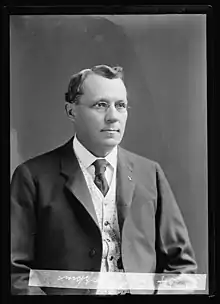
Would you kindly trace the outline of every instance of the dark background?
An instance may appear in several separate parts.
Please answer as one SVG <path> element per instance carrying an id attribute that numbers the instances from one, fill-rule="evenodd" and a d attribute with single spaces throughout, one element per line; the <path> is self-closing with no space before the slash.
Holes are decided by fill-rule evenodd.
<path id="1" fill-rule="evenodd" d="M 11 170 L 11 175 L 17 165 L 29 158 L 57 147 L 69 139 L 73 133 L 73 127 L 65 115 L 64 106 L 64 97 L 71 74 L 97 64 L 120 65 L 124 67 L 125 80 L 128 90 L 128 97 L 131 108 L 124 138 L 122 143 L 123 147 L 160 163 L 168 179 L 184 217 L 195 252 L 199 268 L 197 273 L 208 273 L 208 222 L 207 177 L 206 94 L 206 39 L 205 30 L 206 24 L 205 15 L 107 15 L 105 16 L 10 16 L 10 23 L 10 70 L 10 90 Z"/>

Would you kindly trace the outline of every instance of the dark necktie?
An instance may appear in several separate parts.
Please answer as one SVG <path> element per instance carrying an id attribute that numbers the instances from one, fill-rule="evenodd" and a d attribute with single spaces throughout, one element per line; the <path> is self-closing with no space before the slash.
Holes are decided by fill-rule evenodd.
<path id="1" fill-rule="evenodd" d="M 100 190 L 103 193 L 104 197 L 107 193 L 109 189 L 109 187 L 106 179 L 104 174 L 106 170 L 108 163 L 105 159 L 97 159 L 93 164 L 95 167 L 95 177 L 94 182 L 96 185 Z"/>

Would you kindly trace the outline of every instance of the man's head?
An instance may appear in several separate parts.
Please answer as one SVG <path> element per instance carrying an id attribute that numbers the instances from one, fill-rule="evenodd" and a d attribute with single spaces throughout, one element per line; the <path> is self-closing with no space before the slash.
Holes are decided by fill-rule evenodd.
<path id="1" fill-rule="evenodd" d="M 117 145 L 121 142 L 124 133 L 127 117 L 127 92 L 123 80 L 123 72 L 121 67 L 116 67 L 112 68 L 105 65 L 100 65 L 92 68 L 84 70 L 72 76 L 69 84 L 68 91 L 66 94 L 66 106 L 65 106 L 68 117 L 74 122 L 76 134 L 81 143 L 96 156 L 105 156 Z"/>

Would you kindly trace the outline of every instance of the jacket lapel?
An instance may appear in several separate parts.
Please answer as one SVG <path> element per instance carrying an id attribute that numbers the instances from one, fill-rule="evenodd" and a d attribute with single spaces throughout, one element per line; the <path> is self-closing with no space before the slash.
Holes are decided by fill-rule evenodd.
<path id="1" fill-rule="evenodd" d="M 85 180 L 84 176 L 74 152 L 73 147 L 73 137 L 63 148 L 61 155 L 61 173 L 67 177 L 65 185 L 72 193 L 84 207 L 93 219 L 97 226 L 99 227 L 98 221 L 93 203 L 90 193 Z"/>
<path id="2" fill-rule="evenodd" d="M 68 143 L 62 147 L 60 156 L 61 160 L 61 173 L 66 177 L 66 181 L 65 185 L 84 207 L 93 219 L 97 226 L 99 227 L 98 220 L 90 193 L 85 180 L 84 176 L 74 152 L 73 147 L 73 137 Z M 128 212 L 132 199 L 134 188 L 134 183 L 132 173 L 133 168 L 133 164 L 130 160 L 125 150 L 119 147 L 118 152 L 117 177 L 116 196 L 118 219 L 119 224 L 120 232 L 122 232 L 123 224 Z"/>
<path id="3" fill-rule="evenodd" d="M 135 184 L 133 178 L 133 164 L 128 157 L 128 156 L 125 150 L 119 147 L 118 152 L 118 156 L 117 177 L 117 184 L 116 197 L 117 207 L 118 219 L 120 231 L 120 233 L 122 233 L 122 229 L 123 227 L 124 221 L 128 213 L 130 205 L 132 201 L 132 197 L 134 190 Z"/>

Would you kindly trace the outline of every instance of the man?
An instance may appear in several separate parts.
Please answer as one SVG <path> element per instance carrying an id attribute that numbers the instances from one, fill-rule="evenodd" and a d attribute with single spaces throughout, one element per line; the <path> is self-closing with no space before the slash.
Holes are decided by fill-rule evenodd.
<path id="1" fill-rule="evenodd" d="M 28 282 L 30 269 L 67 271 L 146 273 L 195 273 L 196 264 L 185 225 L 170 188 L 161 167 L 157 163 L 122 149 L 119 145 L 123 137 L 128 113 L 128 103 L 122 68 L 101 65 L 93 68 L 84 70 L 72 76 L 66 95 L 66 112 L 69 118 L 74 124 L 75 136 L 63 146 L 27 161 L 15 170 L 11 186 L 11 230 L 12 294 L 19 294 L 94 294 L 118 294 L 121 290 L 101 290 L 99 283 L 96 289 L 34 287 L 28 286 Z"/>

